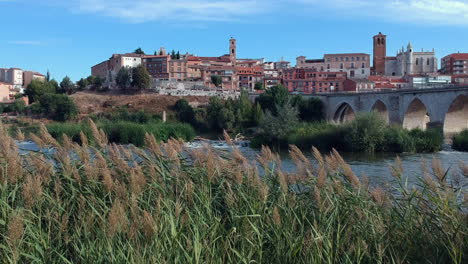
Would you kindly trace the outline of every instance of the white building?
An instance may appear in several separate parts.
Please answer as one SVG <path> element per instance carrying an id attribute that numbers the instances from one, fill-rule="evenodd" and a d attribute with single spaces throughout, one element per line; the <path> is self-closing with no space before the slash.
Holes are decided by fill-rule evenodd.
<path id="1" fill-rule="evenodd" d="M 411 43 L 409 43 L 406 51 L 402 48 L 395 57 L 385 57 L 385 75 L 390 76 L 401 76 L 419 74 L 424 74 L 437 73 L 437 59 L 435 55 L 435 51 L 427 51 L 415 52 L 412 47 Z"/>
<path id="2" fill-rule="evenodd" d="M 410 84 L 413 88 L 422 89 L 426 88 L 443 87 L 451 84 L 452 80 L 452 76 L 448 75 L 444 75 L 430 74 L 431 75 L 419 76 L 409 76 L 408 80 Z"/>

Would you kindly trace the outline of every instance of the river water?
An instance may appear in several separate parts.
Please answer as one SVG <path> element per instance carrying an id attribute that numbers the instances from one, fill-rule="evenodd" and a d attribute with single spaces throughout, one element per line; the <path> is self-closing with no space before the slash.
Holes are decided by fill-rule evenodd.
<path id="1" fill-rule="evenodd" d="M 418 183 L 418 179 L 422 174 L 422 161 L 425 161 L 430 172 L 432 160 L 436 159 L 440 160 L 444 168 L 449 171 L 448 180 L 449 182 L 457 180 L 468 189 L 468 177 L 456 177 L 459 171 L 460 163 L 468 164 L 468 152 L 462 152 L 454 151 L 449 145 L 445 145 L 442 151 L 435 153 L 409 154 L 381 153 L 371 155 L 367 154 L 345 153 L 341 153 L 343 157 L 350 165 L 356 175 L 361 178 L 365 177 L 368 179 L 371 186 L 379 186 L 386 188 L 395 184 L 395 180 L 391 174 L 390 165 L 394 164 L 397 156 L 401 159 L 404 170 L 403 178 L 407 178 L 409 184 L 414 184 Z M 248 160 L 255 160 L 260 153 L 260 150 L 250 148 L 247 142 L 241 142 L 236 145 L 239 149 Z M 287 172 L 295 172 L 296 166 L 289 156 L 287 152 L 281 152 L 282 164 L 282 169 Z M 230 147 L 223 141 L 209 141 L 213 147 L 222 150 L 229 151 Z M 187 144 L 190 148 L 197 148 L 202 147 L 202 142 L 192 142 Z M 311 153 L 303 153 L 310 159 L 313 164 L 317 164 Z"/>
<path id="2" fill-rule="evenodd" d="M 399 156 L 402 162 L 404 173 L 403 177 L 407 178 L 409 184 L 415 184 L 421 175 L 421 164 L 424 159 L 429 169 L 431 168 L 431 162 L 434 158 L 440 160 L 444 168 L 449 170 L 448 180 L 449 182 L 458 180 L 466 188 L 468 188 L 468 177 L 456 177 L 460 163 L 468 164 L 468 152 L 460 152 L 452 150 L 449 145 L 445 145 L 443 151 L 435 153 L 413 154 L 403 154 L 381 153 L 373 155 L 369 155 L 352 153 L 341 153 L 343 157 L 350 165 L 356 175 L 361 178 L 367 177 L 371 186 L 379 186 L 385 188 L 395 184 L 389 166 L 395 162 L 395 158 Z M 208 143 L 216 149 L 223 151 L 229 152 L 232 148 L 223 141 L 210 140 L 208 141 L 196 141 L 185 144 L 189 148 L 201 148 L 204 143 Z M 239 149 L 248 160 L 255 160 L 259 154 L 260 150 L 249 148 L 248 141 L 235 143 Z M 19 149 L 21 154 L 26 154 L 31 151 L 37 151 L 53 153 L 53 149 L 40 149 L 32 142 L 18 142 Z M 290 158 L 287 152 L 281 153 L 282 163 L 282 169 L 287 172 L 294 172 L 296 168 L 294 163 Z M 310 159 L 313 164 L 316 163 L 311 153 L 303 153 Z"/>

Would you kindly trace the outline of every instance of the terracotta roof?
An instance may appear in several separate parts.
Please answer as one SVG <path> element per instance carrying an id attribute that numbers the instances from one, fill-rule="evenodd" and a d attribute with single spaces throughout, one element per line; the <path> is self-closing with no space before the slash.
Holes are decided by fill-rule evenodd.
<path id="1" fill-rule="evenodd" d="M 448 57 L 452 58 L 456 60 L 468 60 L 468 53 L 455 53 L 451 54 L 447 56 L 446 55 L 446 59 Z"/>

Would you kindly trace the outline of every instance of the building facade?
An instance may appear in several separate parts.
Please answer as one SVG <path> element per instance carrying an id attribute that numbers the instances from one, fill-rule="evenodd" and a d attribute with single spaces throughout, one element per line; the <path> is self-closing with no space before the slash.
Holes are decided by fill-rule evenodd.
<path id="1" fill-rule="evenodd" d="M 24 71 L 23 74 L 23 87 L 27 87 L 32 81 L 32 80 L 36 80 L 45 81 L 46 79 L 46 77 L 42 74 L 37 72 L 29 71 Z"/>
<path id="2" fill-rule="evenodd" d="M 262 67 L 260 66 L 255 66 L 253 67 L 236 67 L 236 73 L 238 80 L 238 85 L 239 89 L 250 92 L 254 92 L 255 84 L 260 82 L 263 86 L 264 71 Z"/>
<path id="3" fill-rule="evenodd" d="M 443 74 L 456 75 L 468 74 L 468 53 L 454 53 L 442 58 L 441 63 L 441 73 Z"/>
<path id="4" fill-rule="evenodd" d="M 0 82 L 0 102 L 6 102 L 11 100 L 10 93 L 10 92 L 13 88 L 13 86 L 11 84 L 3 82 Z"/>
<path id="5" fill-rule="evenodd" d="M 346 72 L 348 77 L 351 78 L 363 79 L 368 77 L 370 74 L 370 55 L 363 53 L 347 53 L 343 54 L 325 54 L 323 59 L 315 59 L 309 60 L 304 56 L 300 56 L 296 58 L 296 68 L 315 69 L 316 71 L 327 72 Z"/>
<path id="6" fill-rule="evenodd" d="M 380 32 L 379 33 L 379 34 L 374 36 L 373 39 L 373 66 L 372 71 L 373 75 L 383 75 L 387 72 L 385 72 L 386 66 L 386 35 L 385 35 Z"/>
<path id="7" fill-rule="evenodd" d="M 385 75 L 390 76 L 401 76 L 419 74 L 430 74 L 438 72 L 438 64 L 437 59 L 435 55 L 435 51 L 427 51 L 415 52 L 411 43 L 409 43 L 407 47 L 406 51 L 402 48 L 395 57 L 387 57 L 385 63 Z"/>
<path id="8" fill-rule="evenodd" d="M 283 77 L 282 82 L 289 92 L 295 92 L 307 94 L 329 92 L 344 91 L 344 82 L 347 78 L 347 72 L 326 72 L 316 71 L 315 69 L 299 68 L 292 68 L 283 71 Z"/>

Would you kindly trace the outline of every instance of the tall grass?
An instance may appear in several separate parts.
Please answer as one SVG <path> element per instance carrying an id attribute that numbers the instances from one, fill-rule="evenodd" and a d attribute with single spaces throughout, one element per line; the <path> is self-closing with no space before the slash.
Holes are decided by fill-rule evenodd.
<path id="1" fill-rule="evenodd" d="M 235 147 L 231 155 L 220 157 L 210 146 L 197 150 L 184 149 L 181 141 L 171 140 L 166 143 L 158 143 L 152 135 L 145 135 L 145 149 L 125 148 L 108 144 L 103 132 L 93 128 L 92 133 L 98 147 L 80 146 L 64 136 L 62 145 L 55 141 L 42 126 L 38 141 L 56 146 L 57 153 L 49 158 L 38 152 L 20 156 L 14 142 L 7 134 L 4 128 L 0 126 L 0 262 L 5 263 L 462 263 L 468 262 L 468 224 L 466 212 L 466 189 L 448 181 L 447 173 L 435 159 L 432 168 L 422 167 L 420 188 L 414 189 L 405 185 L 404 171 L 398 159 L 391 169 L 400 185 L 393 190 L 372 189 L 357 177 L 336 151 L 324 156 L 316 149 L 312 152 L 318 162 L 317 166 L 312 165 L 297 147 L 291 147 L 290 154 L 298 168 L 296 173 L 281 172 L 279 156 L 264 148 L 256 161 L 246 159 Z M 257 162 L 263 167 L 264 175 L 260 177 L 257 168 Z M 467 165 L 460 165 L 460 173 L 468 174 Z M 134 153 L 142 158 L 137 163 L 131 159 Z"/>
<path id="2" fill-rule="evenodd" d="M 455 135 L 452 139 L 453 143 L 452 145 L 453 149 L 461 151 L 468 151 L 468 130 L 464 130 L 458 134 Z"/>

